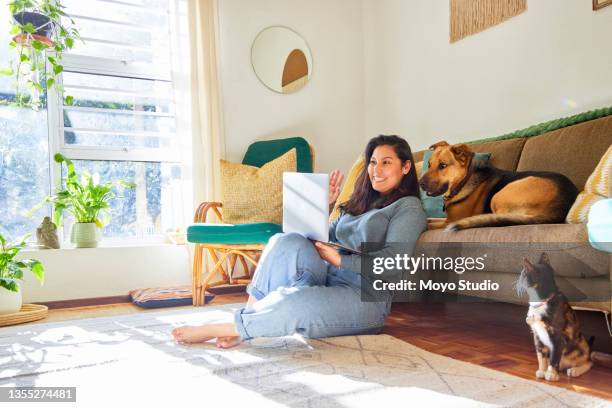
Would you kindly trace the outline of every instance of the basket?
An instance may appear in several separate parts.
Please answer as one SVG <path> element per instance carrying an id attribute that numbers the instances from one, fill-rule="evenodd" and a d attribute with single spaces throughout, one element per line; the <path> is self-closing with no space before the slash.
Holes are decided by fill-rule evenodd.
<path id="1" fill-rule="evenodd" d="M 28 304 L 23 304 L 20 311 L 15 313 L 0 315 L 0 327 L 14 325 L 33 321 L 42 319 L 47 317 L 48 311 L 48 307 L 44 305 Z"/>

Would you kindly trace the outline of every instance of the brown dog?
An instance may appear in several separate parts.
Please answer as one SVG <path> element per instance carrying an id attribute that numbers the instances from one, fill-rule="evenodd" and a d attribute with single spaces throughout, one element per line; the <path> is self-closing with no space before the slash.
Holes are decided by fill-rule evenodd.
<path id="1" fill-rule="evenodd" d="M 578 193 L 576 186 L 566 177 L 558 173 L 529 171 L 523 172 L 506 171 L 473 160 L 474 154 L 466 144 L 451 145 L 443 141 L 430 146 L 433 152 L 429 162 L 429 168 L 420 181 L 420 186 L 430 196 L 444 195 L 444 207 L 448 218 L 442 222 L 430 224 L 430 228 L 440 228 L 445 227 L 448 232 L 467 228 L 524 224 L 562 223 Z"/>

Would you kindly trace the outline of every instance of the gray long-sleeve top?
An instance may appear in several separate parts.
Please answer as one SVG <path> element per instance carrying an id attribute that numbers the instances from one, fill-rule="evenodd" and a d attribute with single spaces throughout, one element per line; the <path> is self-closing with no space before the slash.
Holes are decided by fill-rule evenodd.
<path id="1" fill-rule="evenodd" d="M 340 217 L 330 225 L 330 241 L 355 249 L 360 250 L 362 242 L 377 243 L 375 251 L 367 252 L 367 256 L 376 257 L 394 257 L 400 248 L 402 252 L 412 256 L 418 237 L 427 227 L 427 216 L 418 197 L 404 197 L 381 209 L 373 209 L 357 217 L 343 212 Z M 341 251 L 341 268 L 350 270 L 361 275 L 361 267 L 362 255 L 351 254 Z"/>

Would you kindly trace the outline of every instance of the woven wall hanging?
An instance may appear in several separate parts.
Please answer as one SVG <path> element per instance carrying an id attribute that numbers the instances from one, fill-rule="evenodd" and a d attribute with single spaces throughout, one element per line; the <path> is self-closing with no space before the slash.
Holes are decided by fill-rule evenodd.
<path id="1" fill-rule="evenodd" d="M 450 0 L 450 42 L 452 43 L 471 35 L 487 29 L 524 12 L 527 8 L 527 0 Z"/>

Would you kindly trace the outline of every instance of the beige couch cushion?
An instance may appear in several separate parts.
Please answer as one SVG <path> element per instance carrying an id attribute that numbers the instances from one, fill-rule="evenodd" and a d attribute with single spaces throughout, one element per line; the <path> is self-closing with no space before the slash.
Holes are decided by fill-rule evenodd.
<path id="1" fill-rule="evenodd" d="M 595 250 L 588 242 L 585 224 L 544 224 L 542 225 L 521 225 L 517 226 L 477 228 L 448 233 L 440 229 L 426 231 L 419 237 L 415 254 L 420 254 L 442 256 L 464 256 L 479 257 L 486 253 L 485 270 L 506 273 L 518 274 L 522 268 L 522 262 L 524 257 L 536 262 L 544 251 L 550 255 L 552 264 L 559 276 L 576 278 L 609 277 L 611 256 L 607 253 Z M 443 243 L 457 243 L 452 248 Z"/>
<path id="2" fill-rule="evenodd" d="M 491 153 L 491 157 L 489 163 L 495 167 L 506 170 L 515 170 L 520 158 L 521 151 L 525 143 L 526 138 L 516 138 L 514 139 L 495 141 L 481 143 L 469 144 L 469 146 L 474 152 L 481 153 Z M 425 150 L 424 150 L 413 153 L 414 162 L 422 161 Z"/>
<path id="3" fill-rule="evenodd" d="M 579 190 L 583 189 L 586 181 L 607 149 L 612 143 L 612 116 L 586 122 L 531 138 L 526 141 L 517 167 L 518 171 L 534 170 L 541 171 L 553 171 L 562 173 L 572 180 Z"/>
<path id="4" fill-rule="evenodd" d="M 415 163 L 417 162 L 421 162 L 423 159 L 424 152 L 428 149 L 424 150 L 422 150 L 417 152 L 413 152 L 413 161 L 414 159 Z"/>
<path id="5" fill-rule="evenodd" d="M 491 155 L 489 163 L 495 167 L 506 170 L 515 170 L 519 161 L 523 147 L 525 143 L 526 138 L 516 138 L 514 139 L 495 141 L 481 143 L 469 144 L 469 147 L 475 152 L 481 153 L 490 152 Z"/>

